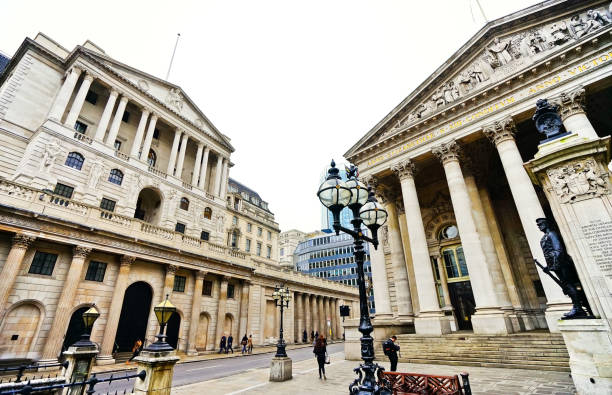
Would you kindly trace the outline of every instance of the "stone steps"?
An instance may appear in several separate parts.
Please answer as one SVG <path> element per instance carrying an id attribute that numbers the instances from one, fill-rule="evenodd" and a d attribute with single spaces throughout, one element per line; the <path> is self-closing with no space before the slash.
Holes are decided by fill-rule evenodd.
<path id="1" fill-rule="evenodd" d="M 466 333 L 452 334 L 439 337 L 423 336 L 408 334 L 398 335 L 398 342 L 401 348 L 400 362 L 473 366 L 530 369 L 538 370 L 569 371 L 569 357 L 563 339 L 561 335 L 541 332 L 515 334 L 504 336 L 488 336 Z M 377 358 L 386 359 L 382 353 L 382 349 L 377 349 Z"/>

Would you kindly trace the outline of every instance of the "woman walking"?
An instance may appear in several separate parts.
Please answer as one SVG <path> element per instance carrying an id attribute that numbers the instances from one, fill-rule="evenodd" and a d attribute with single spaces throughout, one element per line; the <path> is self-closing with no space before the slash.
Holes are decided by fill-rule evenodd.
<path id="1" fill-rule="evenodd" d="M 252 354 L 253 346 L 252 334 L 250 334 L 247 343 L 247 350 L 248 354 Z"/>
<path id="2" fill-rule="evenodd" d="M 319 378 L 326 380 L 325 370 L 324 366 L 327 352 L 326 349 L 326 344 L 323 335 L 320 335 L 317 339 L 314 347 L 313 352 L 316 356 L 318 365 Z"/>

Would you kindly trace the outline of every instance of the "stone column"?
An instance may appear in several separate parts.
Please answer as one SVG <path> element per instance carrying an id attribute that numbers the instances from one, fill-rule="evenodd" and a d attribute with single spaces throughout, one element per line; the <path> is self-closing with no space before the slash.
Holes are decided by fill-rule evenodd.
<path id="1" fill-rule="evenodd" d="M 47 361 L 56 361 L 60 353 L 66 329 L 71 317 L 71 312 L 74 307 L 74 298 L 81 279 L 82 270 L 86 259 L 91 251 L 91 248 L 76 245 L 73 249 L 73 258 L 66 276 L 57 305 L 53 322 L 48 333 L 42 356 L 42 360 Z"/>
<path id="2" fill-rule="evenodd" d="M 326 314 L 324 304 L 324 297 L 321 295 L 318 299 L 319 324 L 319 334 L 323 333 L 326 337 Z"/>
<path id="3" fill-rule="evenodd" d="M 181 145 L 177 161 L 175 174 L 176 178 L 177 178 L 181 179 L 182 175 L 184 161 L 186 152 L 187 144 L 189 136 L 185 133 L 182 137 Z"/>
<path id="4" fill-rule="evenodd" d="M 35 237 L 18 233 L 13 236 L 11 248 L 0 273 L 0 321 L 4 316 L 7 308 L 6 303 L 11 292 L 23 260 L 25 254 L 28 248 L 35 239 Z"/>
<path id="5" fill-rule="evenodd" d="M 178 266 L 169 264 L 165 268 L 166 270 L 165 275 L 164 286 L 161 300 L 163 301 L 166 297 L 167 294 L 170 299 L 173 292 L 175 275 L 177 270 L 178 270 Z"/>
<path id="6" fill-rule="evenodd" d="M 124 255 L 120 257 L 120 266 L 114 287 L 103 336 L 100 352 L 97 357 L 97 365 L 113 364 L 115 361 L 112 356 L 113 347 L 120 318 L 125 292 L 129 279 L 129 275 L 131 267 L 135 260 L 135 257 Z"/>
<path id="7" fill-rule="evenodd" d="M 203 149 L 203 143 L 199 141 L 197 148 L 196 157 L 194 167 L 191 184 L 194 186 L 198 186 L 198 182 L 200 173 L 200 169 L 202 157 Z"/>
<path id="8" fill-rule="evenodd" d="M 297 334 L 296 338 L 300 344 L 301 343 L 303 330 L 304 330 L 304 315 L 303 294 L 295 292 L 295 299 L 296 309 L 295 313 L 296 329 Z"/>
<path id="9" fill-rule="evenodd" d="M 130 152 L 130 157 L 138 159 L 139 157 L 140 148 L 142 144 L 143 139 L 147 121 L 150 111 L 148 108 L 142 108 L 141 118 L 138 125 L 136 133 Z"/>
<path id="10" fill-rule="evenodd" d="M 65 125 L 70 128 L 74 128 L 75 124 L 80 113 L 85 100 L 86 96 L 93 81 L 95 77 L 90 73 L 86 71 L 86 74 L 74 100 L 71 108 L 65 122 Z"/>
<path id="11" fill-rule="evenodd" d="M 223 170 L 222 175 L 221 188 L 219 192 L 220 197 L 223 199 L 226 199 L 227 185 L 229 174 L 229 159 L 225 159 L 224 162 Z"/>
<path id="12" fill-rule="evenodd" d="M 521 223 L 527 239 L 532 256 L 540 262 L 545 262 L 540 245 L 540 241 L 542 234 L 537 227 L 535 220 L 545 216 L 544 212 L 530 178 L 523 166 L 523 162 L 519 151 L 514 139 L 515 126 L 512 118 L 510 117 L 495 122 L 484 127 L 483 132 L 496 145 Z M 548 306 L 545 314 L 548 327 L 551 332 L 558 332 L 557 321 L 561 316 L 571 308 L 568 297 L 564 295 L 560 287 L 542 271 L 538 268 L 538 274 L 545 292 Z"/>
<path id="13" fill-rule="evenodd" d="M 220 196 L 220 188 L 222 172 L 222 163 L 224 159 L 223 158 L 220 154 L 217 154 L 217 162 L 215 170 L 215 182 L 213 191 L 214 195 L 219 196 Z"/>
<path id="14" fill-rule="evenodd" d="M 146 163 L 148 159 L 148 155 L 150 150 L 151 145 L 156 124 L 158 117 L 155 113 L 152 113 L 150 120 L 149 119 L 149 124 L 141 152 L 140 159 Z"/>
<path id="15" fill-rule="evenodd" d="M 334 309 L 334 313 L 333 316 L 335 320 L 336 336 L 337 339 L 342 339 L 342 319 L 340 316 L 339 308 L 340 304 L 339 300 L 335 299 Z"/>
<path id="16" fill-rule="evenodd" d="M 200 270 L 196 270 L 194 278 L 194 289 L 192 298 L 191 313 L 191 319 L 189 328 L 187 354 L 190 355 L 197 355 L 196 342 L 200 315 L 203 281 L 205 277 L 206 273 Z"/>
<path id="17" fill-rule="evenodd" d="M 207 171 L 208 161 L 210 150 L 208 146 L 206 146 L 204 150 L 204 151 L 201 168 L 200 171 L 200 177 L 198 185 L 199 188 L 205 190 L 206 188 L 206 175 Z"/>
<path id="18" fill-rule="evenodd" d="M 223 276 L 220 281 L 219 293 L 217 314 L 217 318 L 216 335 L 215 344 L 219 344 L 220 339 L 224 332 L 224 326 L 226 310 L 227 293 L 228 283 L 229 277 Z"/>
<path id="19" fill-rule="evenodd" d="M 392 167 L 394 172 L 400 181 L 405 213 L 406 225 L 409 236 L 413 267 L 416 280 L 420 311 L 418 316 L 415 320 L 415 330 L 417 334 L 440 335 L 450 332 L 450 325 L 444 318 L 439 306 L 424 227 L 414 178 L 416 169 L 413 163 L 409 159 L 398 163 Z M 378 303 L 375 308 L 378 309 Z"/>
<path id="20" fill-rule="evenodd" d="M 477 214 L 472 212 L 474 206 L 459 163 L 460 146 L 453 140 L 435 147 L 432 151 L 437 158 L 441 161 L 444 168 L 455 216 L 468 269 L 476 306 L 476 312 L 471 319 L 475 334 L 506 334 L 512 331 L 511 321 L 504 315 L 502 308 L 504 302 L 496 288 L 500 281 L 504 287 L 503 278 L 499 280 L 492 273 L 492 263 L 488 262 L 474 218 Z M 506 305 L 509 305 L 506 292 Z"/>
<path id="21" fill-rule="evenodd" d="M 319 314 L 318 309 L 317 296 L 316 295 L 312 295 L 311 299 L 312 321 L 312 331 L 317 332 L 319 331 Z"/>
<path id="22" fill-rule="evenodd" d="M 304 302 L 305 324 L 305 329 L 307 332 L 308 337 L 307 338 L 307 342 L 310 338 L 310 334 L 313 329 L 312 318 L 312 308 L 311 295 L 307 294 L 304 294 Z"/>
<path id="23" fill-rule="evenodd" d="M 166 173 L 170 175 L 174 175 L 174 173 L 179 146 L 180 139 L 182 132 L 179 128 L 175 129 L 175 133 L 172 145 L 168 164 L 167 168 Z"/>
<path id="24" fill-rule="evenodd" d="M 109 121 L 113 111 L 116 100 L 118 96 L 118 91 L 111 87 L 108 99 L 97 127 L 94 137 L 95 140 L 102 142 L 104 138 Z"/>
<path id="25" fill-rule="evenodd" d="M 588 118 L 586 114 L 586 99 L 585 90 L 582 85 L 567 92 L 561 93 L 559 97 L 551 100 L 554 103 L 559 105 L 560 114 L 566 131 L 578 134 L 580 136 L 590 139 L 598 139 L 599 137 Z"/>
<path id="26" fill-rule="evenodd" d="M 78 66 L 73 66 L 66 74 L 64 82 L 59 91 L 55 99 L 49 114 L 50 119 L 60 122 L 77 82 L 82 71 Z"/>
<path id="27" fill-rule="evenodd" d="M 243 335 L 248 332 L 248 316 L 249 302 L 250 280 L 243 280 L 241 291 L 240 313 L 239 320 L 239 332 L 236 336 L 236 338 L 239 342 L 241 340 Z"/>
<path id="28" fill-rule="evenodd" d="M 127 96 L 123 95 L 117 107 L 114 118 L 109 131 L 106 142 L 107 145 L 113 146 L 119 130 L 128 100 Z"/>

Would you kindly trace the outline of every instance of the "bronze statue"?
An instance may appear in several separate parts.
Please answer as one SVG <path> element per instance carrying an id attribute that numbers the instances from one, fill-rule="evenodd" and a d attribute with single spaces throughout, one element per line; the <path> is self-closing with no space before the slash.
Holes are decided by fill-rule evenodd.
<path id="1" fill-rule="evenodd" d="M 573 307 L 570 312 L 564 314 L 562 319 L 593 318 L 593 314 L 591 310 L 577 274 L 572 258 L 567 253 L 562 239 L 558 232 L 552 227 L 550 221 L 546 218 L 538 218 L 536 221 L 538 227 L 544 234 L 540 242 L 546 262 L 546 266 L 541 265 L 536 259 L 535 263 L 560 286 L 565 294 L 569 296 L 573 303 Z"/>

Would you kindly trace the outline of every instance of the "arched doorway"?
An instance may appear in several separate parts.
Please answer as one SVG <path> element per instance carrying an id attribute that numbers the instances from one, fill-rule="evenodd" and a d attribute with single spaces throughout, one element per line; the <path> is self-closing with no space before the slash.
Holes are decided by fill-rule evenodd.
<path id="1" fill-rule="evenodd" d="M 447 281 L 449 297 L 455 312 L 455 316 L 457 320 L 457 326 L 459 330 L 472 330 L 471 317 L 475 310 L 475 302 L 469 279 L 469 275 L 461 243 L 443 247 L 441 251 L 443 266 Z"/>
<path id="2" fill-rule="evenodd" d="M 62 347 L 62 351 L 66 350 L 73 344 L 80 339 L 81 335 L 85 332 L 86 328 L 82 316 L 82 314 L 90 308 L 90 306 L 86 306 L 80 308 L 73 312 L 66 333 Z"/>
<path id="3" fill-rule="evenodd" d="M 228 312 L 225 316 L 224 325 L 224 334 L 228 335 L 232 334 L 232 333 L 233 323 L 234 320 L 232 315 L 229 313 Z M 233 335 L 237 335 L 235 334 L 233 334 Z"/>
<path id="4" fill-rule="evenodd" d="M 30 351 L 34 343 L 39 331 L 41 320 L 41 309 L 36 305 L 32 303 L 23 303 L 11 309 L 6 315 L 0 333 L 0 355 L 2 359 L 12 359 L 31 358 Z"/>
<path id="5" fill-rule="evenodd" d="M 168 344 L 170 344 L 174 349 L 178 349 L 178 341 L 179 337 L 180 329 L 181 318 L 179 312 L 174 312 L 171 316 L 167 324 L 166 334 L 167 338 L 166 340 Z"/>
<path id="6" fill-rule="evenodd" d="M 159 223 L 161 210 L 161 196 L 159 192 L 152 188 L 143 188 L 138 195 L 134 217 L 153 224 Z"/>
<path id="7" fill-rule="evenodd" d="M 198 327 L 198 331 L 196 339 L 196 349 L 201 350 L 206 350 L 208 334 L 208 330 L 210 319 L 209 315 L 206 313 L 201 313 L 199 319 Z"/>
<path id="8" fill-rule="evenodd" d="M 138 338 L 144 342 L 146 336 L 146 332 L 149 314 L 151 309 L 152 291 L 150 285 L 144 282 L 135 282 L 126 289 L 124 296 L 121 314 L 115 339 L 116 348 L 120 352 L 131 351 L 134 344 Z"/>

